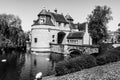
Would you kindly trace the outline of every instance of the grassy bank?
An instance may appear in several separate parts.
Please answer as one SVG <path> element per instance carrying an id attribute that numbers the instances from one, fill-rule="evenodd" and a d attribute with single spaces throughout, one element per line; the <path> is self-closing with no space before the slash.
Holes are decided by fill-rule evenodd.
<path id="1" fill-rule="evenodd" d="M 45 77 L 41 80 L 120 80 L 120 61 L 118 62 L 110 63 L 102 66 L 98 66 L 93 68 L 88 69 L 84 69 L 84 70 L 69 74 L 62 76 L 57 76 L 59 77 L 53 76 Z"/>

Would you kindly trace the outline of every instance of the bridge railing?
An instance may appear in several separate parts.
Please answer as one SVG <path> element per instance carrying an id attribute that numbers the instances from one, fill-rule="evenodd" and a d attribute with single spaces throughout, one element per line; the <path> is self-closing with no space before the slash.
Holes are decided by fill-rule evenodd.
<path id="1" fill-rule="evenodd" d="M 60 44 L 50 44 L 50 48 L 52 52 L 63 53 L 64 53 L 64 45 Z"/>

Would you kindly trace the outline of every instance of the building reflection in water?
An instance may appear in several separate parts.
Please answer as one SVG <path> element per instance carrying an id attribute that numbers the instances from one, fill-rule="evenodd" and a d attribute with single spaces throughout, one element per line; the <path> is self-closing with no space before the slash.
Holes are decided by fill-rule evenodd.
<path id="1" fill-rule="evenodd" d="M 47 76 L 53 74 L 54 72 L 54 70 L 52 66 L 54 66 L 53 64 L 63 59 L 63 56 L 59 54 L 54 53 L 50 54 L 52 53 L 41 53 L 37 54 L 18 52 L 13 51 L 10 53 L 8 53 L 3 56 L 1 53 L 0 58 L 1 61 L 4 58 L 8 59 L 7 60 L 7 62 L 5 63 L 0 62 L 0 80 L 34 80 L 35 76 L 38 72 L 42 72 L 43 74 L 43 76 Z"/>

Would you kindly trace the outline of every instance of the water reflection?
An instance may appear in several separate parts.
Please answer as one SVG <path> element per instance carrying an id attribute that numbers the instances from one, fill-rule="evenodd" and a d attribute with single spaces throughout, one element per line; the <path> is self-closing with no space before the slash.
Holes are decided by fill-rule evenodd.
<path id="1" fill-rule="evenodd" d="M 6 53 L 2 55 L 0 55 L 0 80 L 19 80 L 20 75 L 21 71 L 21 69 L 25 61 L 24 55 L 22 53 L 22 57 L 20 57 L 20 53 L 18 53 L 14 51 L 10 52 L 12 53 L 7 53 L 6 55 Z M 2 59 L 6 59 L 6 62 L 2 63 L 4 62 L 1 62 Z"/>
<path id="2" fill-rule="evenodd" d="M 42 72 L 43 74 L 43 76 L 47 76 L 53 74 L 54 72 L 55 63 L 56 63 L 61 60 L 63 60 L 63 55 L 54 53 L 36 53 L 38 54 L 32 53 L 28 53 L 20 52 L 22 53 L 15 51 L 10 52 L 12 53 L 5 53 L 3 56 L 1 53 L 0 58 L 0 80 L 34 80 L 35 76 L 38 72 Z M 5 63 L 1 62 L 2 59 L 6 59 L 7 61 Z"/>

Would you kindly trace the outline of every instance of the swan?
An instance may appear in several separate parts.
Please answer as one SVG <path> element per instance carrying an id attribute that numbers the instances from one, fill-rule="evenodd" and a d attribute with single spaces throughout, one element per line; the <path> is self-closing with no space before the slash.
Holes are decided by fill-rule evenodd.
<path id="1" fill-rule="evenodd" d="M 42 80 L 42 72 L 40 72 L 36 74 L 35 79 L 36 80 Z"/>
<path id="2" fill-rule="evenodd" d="M 7 60 L 6 59 L 2 59 L 1 62 L 6 62 Z"/>

